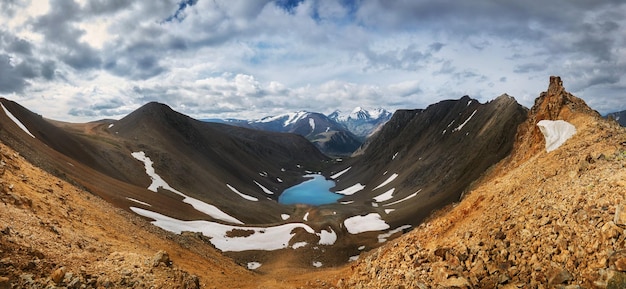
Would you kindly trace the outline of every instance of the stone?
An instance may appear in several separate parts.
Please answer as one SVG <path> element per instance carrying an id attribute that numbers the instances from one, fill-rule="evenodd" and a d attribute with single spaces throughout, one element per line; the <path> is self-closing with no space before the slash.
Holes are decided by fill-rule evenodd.
<path id="1" fill-rule="evenodd" d="M 614 272 L 607 282 L 607 284 L 606 289 L 617 289 L 626 288 L 626 273 L 620 272 Z"/>
<path id="2" fill-rule="evenodd" d="M 171 265 L 171 261 L 167 252 L 163 250 L 160 250 L 153 256 L 152 261 L 152 266 L 154 267 L 158 267 L 161 262 L 167 266 L 169 266 Z"/>
<path id="3" fill-rule="evenodd" d="M 463 277 L 452 277 L 445 280 L 438 285 L 441 285 L 447 287 L 454 287 L 463 288 L 467 287 L 467 288 L 471 287 L 471 285 L 469 281 Z"/>
<path id="4" fill-rule="evenodd" d="M 573 277 L 569 271 L 568 271 L 564 268 L 559 268 L 554 271 L 548 280 L 548 283 L 552 285 L 556 285 L 565 283 L 569 281 L 573 280 Z"/>
<path id="5" fill-rule="evenodd" d="M 60 267 L 53 272 L 50 277 L 56 284 L 60 284 L 63 280 L 64 277 L 66 273 L 66 269 L 64 267 Z"/>
<path id="6" fill-rule="evenodd" d="M 11 287 L 10 281 L 9 278 L 0 276 L 0 289 L 10 289 Z"/>
<path id="7" fill-rule="evenodd" d="M 622 227 L 626 227 L 626 206 L 625 204 L 621 204 L 616 207 L 616 208 L 613 222 L 617 225 Z"/>

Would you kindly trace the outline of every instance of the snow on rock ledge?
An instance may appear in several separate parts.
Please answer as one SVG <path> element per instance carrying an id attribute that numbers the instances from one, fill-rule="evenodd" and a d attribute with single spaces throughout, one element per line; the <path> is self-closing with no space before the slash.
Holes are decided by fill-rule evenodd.
<path id="1" fill-rule="evenodd" d="M 550 121 L 552 120 L 542 120 L 537 123 L 537 125 L 544 136 L 546 145 L 546 151 L 550 152 L 558 148 L 576 133 L 576 129 L 574 125 L 562 120 Z"/>

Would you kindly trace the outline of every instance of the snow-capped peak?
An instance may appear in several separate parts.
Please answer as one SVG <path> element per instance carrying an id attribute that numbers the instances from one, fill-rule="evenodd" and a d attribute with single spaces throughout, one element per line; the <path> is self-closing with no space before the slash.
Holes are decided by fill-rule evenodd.
<path id="1" fill-rule="evenodd" d="M 283 125 L 285 127 L 294 124 L 300 120 L 308 116 L 310 113 L 306 111 L 299 111 L 295 112 L 289 113 L 273 116 L 265 117 L 259 120 L 253 122 L 267 123 L 280 120 L 285 119 Z"/>
<path id="2" fill-rule="evenodd" d="M 336 110 L 332 113 L 328 115 L 328 117 L 337 121 L 341 122 L 345 122 L 349 120 L 376 120 L 382 117 L 388 117 L 392 114 L 386 110 L 382 108 L 378 108 L 370 110 L 364 108 L 357 105 L 349 114 L 343 114 L 340 110 Z"/>

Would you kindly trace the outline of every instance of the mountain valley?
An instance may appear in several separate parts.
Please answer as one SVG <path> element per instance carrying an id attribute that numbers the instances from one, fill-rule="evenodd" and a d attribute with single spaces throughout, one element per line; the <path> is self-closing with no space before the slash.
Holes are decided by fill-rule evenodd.
<path id="1" fill-rule="evenodd" d="M 396 111 L 392 117 L 383 111 L 369 118 L 380 119 L 357 133 L 356 124 L 360 110 L 353 111 L 354 118 L 302 112 L 235 126 L 195 120 L 159 103 L 148 103 L 122 119 L 76 124 L 45 119 L 12 101 L 1 99 L 4 114 L 0 114 L 0 134 L 3 169 L 0 249 L 4 252 L 0 262 L 0 284 L 42 287 L 53 283 L 60 286 L 188 288 L 392 288 L 399 286 L 415 288 L 540 288 L 544 286 L 608 286 L 623 274 L 616 262 L 623 259 L 626 218 L 620 215 L 626 189 L 626 131 L 612 120 L 604 120 L 583 101 L 566 92 L 559 77 L 552 77 L 547 92 L 543 92 L 529 111 L 506 94 L 484 104 L 467 96 L 454 100 L 445 100 L 422 109 Z M 320 174 L 337 184 L 332 190 L 341 196 L 336 203 L 317 206 L 279 204 L 278 198 L 284 190 L 307 179 L 306 174 Z M 575 133 L 565 134 L 559 119 L 574 127 Z"/>

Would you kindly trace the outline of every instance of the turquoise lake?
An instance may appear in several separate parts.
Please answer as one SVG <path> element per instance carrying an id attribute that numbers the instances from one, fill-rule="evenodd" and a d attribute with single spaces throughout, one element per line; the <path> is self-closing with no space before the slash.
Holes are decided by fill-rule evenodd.
<path id="1" fill-rule="evenodd" d="M 286 189 L 279 197 L 279 203 L 290 205 L 291 204 L 297 204 L 320 205 L 334 203 L 344 195 L 342 195 L 331 192 L 329 189 L 335 186 L 335 182 L 331 180 L 327 180 L 324 176 L 315 174 L 314 174 L 304 176 L 313 178 Z"/>

